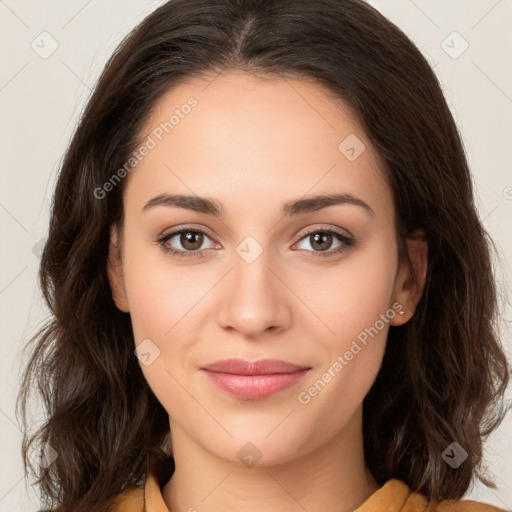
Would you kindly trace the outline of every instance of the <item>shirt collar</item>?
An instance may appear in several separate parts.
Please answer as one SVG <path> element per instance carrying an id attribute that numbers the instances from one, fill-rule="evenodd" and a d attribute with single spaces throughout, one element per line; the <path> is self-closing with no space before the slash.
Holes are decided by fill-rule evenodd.
<path id="1" fill-rule="evenodd" d="M 385 510 L 387 512 L 405 512 L 408 510 L 418 512 L 426 510 L 428 505 L 425 497 L 419 494 L 412 493 L 405 483 L 396 479 L 391 479 L 373 494 L 361 505 L 353 512 L 381 512 Z M 145 482 L 144 493 L 144 512 L 170 512 L 163 499 L 162 493 L 155 475 L 149 475 Z"/>

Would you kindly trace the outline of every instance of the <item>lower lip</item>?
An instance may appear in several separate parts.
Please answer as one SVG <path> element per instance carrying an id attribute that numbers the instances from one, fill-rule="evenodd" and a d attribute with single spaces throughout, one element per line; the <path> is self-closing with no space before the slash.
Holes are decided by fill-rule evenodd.
<path id="1" fill-rule="evenodd" d="M 288 373 L 261 375 L 243 375 L 213 372 L 204 370 L 211 381 L 221 389 L 239 398 L 249 400 L 256 400 L 263 399 L 286 389 L 298 383 L 309 372 L 309 368 L 304 370 Z"/>

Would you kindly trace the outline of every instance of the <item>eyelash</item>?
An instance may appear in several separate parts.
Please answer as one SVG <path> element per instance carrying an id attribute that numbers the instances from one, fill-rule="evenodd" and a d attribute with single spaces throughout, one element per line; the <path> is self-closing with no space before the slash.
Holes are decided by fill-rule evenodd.
<path id="1" fill-rule="evenodd" d="M 320 229 L 316 228 L 308 231 L 300 238 L 299 243 L 310 235 L 318 233 L 334 235 L 342 244 L 337 248 L 333 250 L 319 251 L 313 251 L 302 249 L 310 254 L 311 257 L 318 257 L 325 258 L 340 254 L 345 251 L 354 244 L 354 239 L 338 231 L 330 229 Z M 163 249 L 174 257 L 181 258 L 201 258 L 205 257 L 204 252 L 208 250 L 185 251 L 176 249 L 168 248 L 167 242 L 176 235 L 188 232 L 205 235 L 206 237 L 211 238 L 205 231 L 195 228 L 189 228 L 185 227 L 171 232 L 155 240 Z"/>

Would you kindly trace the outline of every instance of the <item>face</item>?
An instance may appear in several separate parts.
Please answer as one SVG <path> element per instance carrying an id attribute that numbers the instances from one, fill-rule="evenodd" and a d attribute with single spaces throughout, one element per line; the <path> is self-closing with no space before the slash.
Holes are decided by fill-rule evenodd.
<path id="1" fill-rule="evenodd" d="M 412 285 L 410 265 L 398 255 L 393 198 L 380 159 L 346 103 L 334 100 L 321 85 L 308 81 L 256 78 L 248 74 L 232 72 L 183 84 L 168 92 L 155 107 L 141 135 L 151 148 L 125 179 L 123 225 L 112 233 L 110 275 L 116 306 L 130 313 L 144 377 L 170 417 L 171 427 L 182 430 L 196 444 L 224 459 L 237 462 L 247 441 L 256 446 L 266 464 L 290 461 L 339 438 L 360 417 L 362 402 L 379 371 L 390 326 L 406 322 L 418 299 Z M 246 376 L 239 367 L 204 369 L 216 362 L 235 358 L 246 361 L 277 360 L 296 366 L 248 366 L 258 375 Z M 403 317 L 396 311 L 402 307 L 406 313 Z"/>

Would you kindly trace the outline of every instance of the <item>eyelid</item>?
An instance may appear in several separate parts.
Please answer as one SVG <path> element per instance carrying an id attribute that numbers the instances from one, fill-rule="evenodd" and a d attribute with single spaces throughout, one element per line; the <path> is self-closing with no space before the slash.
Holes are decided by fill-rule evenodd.
<path id="1" fill-rule="evenodd" d="M 348 230 L 337 227 L 330 225 L 319 225 L 317 224 L 310 228 L 306 228 L 306 230 L 301 233 L 299 241 L 308 235 L 313 233 L 320 232 L 332 232 L 337 234 L 343 237 L 348 238 L 355 240 L 355 237 Z"/>
<path id="2" fill-rule="evenodd" d="M 157 238 L 162 238 L 167 237 L 171 235 L 174 235 L 183 231 L 191 231 L 203 233 L 213 239 L 214 238 L 209 232 L 208 228 L 201 226 L 189 224 L 185 224 L 185 225 L 167 229 L 163 230 L 161 234 Z"/>
<path id="3" fill-rule="evenodd" d="M 305 249 L 297 249 L 308 254 L 308 257 L 329 259 L 329 257 L 333 258 L 342 254 L 350 248 L 355 245 L 356 241 L 355 237 L 346 231 L 345 233 L 339 228 L 330 226 L 326 227 L 320 227 L 316 226 L 308 229 L 302 233 L 299 239 L 292 247 L 294 247 L 308 238 L 311 234 L 318 233 L 327 233 L 333 235 L 341 243 L 338 247 L 324 251 L 313 251 Z"/>
<path id="4" fill-rule="evenodd" d="M 162 244 L 166 242 L 175 236 L 187 231 L 197 233 L 204 235 L 210 239 L 215 245 L 220 245 L 205 227 L 197 227 L 190 225 L 185 225 L 170 229 L 169 231 L 165 230 L 158 236 L 155 241 Z M 204 249 L 200 251 L 184 251 L 192 254 L 196 254 L 207 249 Z M 176 250 L 177 253 L 183 250 Z"/>
<path id="5" fill-rule="evenodd" d="M 293 247 L 300 243 L 310 235 L 318 232 L 329 233 L 337 236 L 341 244 L 338 248 L 324 251 L 312 251 L 304 249 L 299 250 L 309 253 L 312 257 L 324 257 L 333 256 L 347 249 L 355 243 L 355 237 L 346 230 L 336 227 L 326 225 L 322 226 L 317 225 L 306 229 L 300 236 L 300 237 L 293 245 Z M 204 257 L 204 253 L 211 250 L 212 248 L 191 251 L 187 251 L 165 247 L 165 243 L 170 239 L 179 234 L 188 231 L 202 234 L 209 238 L 214 244 L 219 245 L 219 243 L 209 234 L 207 229 L 203 227 L 195 227 L 191 225 L 187 225 L 174 228 L 167 232 L 165 230 L 155 241 L 161 245 L 167 251 L 178 257 L 184 257 L 197 258 Z"/>
<path id="6" fill-rule="evenodd" d="M 307 235 L 321 231 L 333 232 L 347 238 L 356 239 L 348 230 L 328 225 L 314 225 L 313 227 L 307 228 L 302 232 L 298 241 L 300 241 Z M 174 235 L 187 230 L 198 232 L 204 234 L 217 243 L 214 236 L 211 235 L 206 227 L 201 226 L 199 227 L 191 225 L 185 225 L 170 229 L 169 231 L 165 230 L 156 238 L 160 239 L 169 237 L 170 235 Z M 299 236 L 297 233 L 294 237 Z"/>

